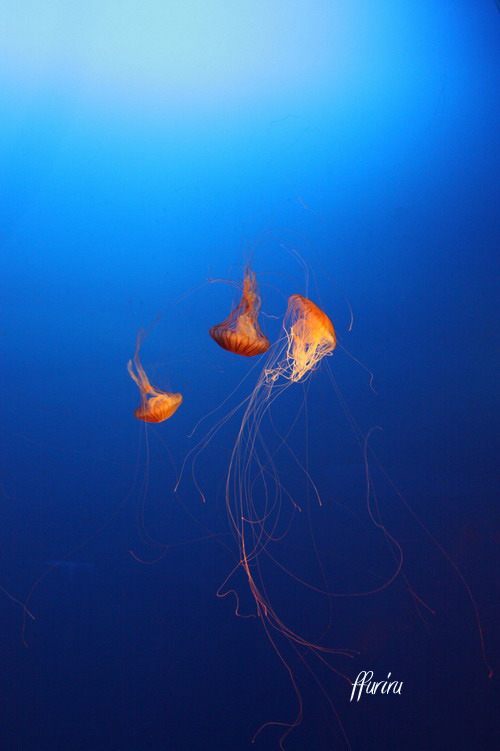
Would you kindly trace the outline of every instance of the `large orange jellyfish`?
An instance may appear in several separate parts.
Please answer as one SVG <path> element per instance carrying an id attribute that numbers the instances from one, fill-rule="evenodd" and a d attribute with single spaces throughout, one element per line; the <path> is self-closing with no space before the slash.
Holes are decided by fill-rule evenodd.
<path id="1" fill-rule="evenodd" d="M 298 382 L 318 366 L 323 357 L 330 354 L 336 346 L 336 337 L 333 325 L 328 317 L 315 303 L 299 294 L 294 294 L 289 298 L 287 310 L 284 321 L 284 326 L 287 339 L 286 366 L 278 365 L 273 371 L 272 367 L 267 371 L 268 375 L 282 375 L 294 382 Z"/>
<path id="2" fill-rule="evenodd" d="M 279 743 L 280 749 L 288 733 L 300 724 L 302 717 L 302 699 L 291 666 L 279 640 L 284 638 L 294 661 L 308 653 L 324 664 L 326 654 L 352 655 L 349 649 L 337 649 L 311 640 L 297 631 L 276 605 L 266 573 L 270 566 L 290 575 L 303 585 L 320 595 L 333 596 L 326 587 L 312 585 L 293 574 L 279 557 L 277 546 L 290 529 L 297 511 L 301 512 L 300 484 L 287 488 L 279 474 L 275 461 L 280 448 L 286 445 L 286 437 L 276 433 L 278 443 L 273 447 L 264 435 L 263 422 L 276 398 L 295 383 L 304 381 L 317 367 L 322 359 L 332 353 L 336 345 L 335 329 L 329 318 L 314 302 L 299 294 L 294 294 L 289 299 L 283 322 L 283 334 L 273 346 L 253 392 L 247 402 L 229 464 L 226 482 L 226 506 L 229 523 L 238 549 L 238 562 L 219 590 L 219 597 L 233 592 L 240 599 L 230 581 L 237 571 L 243 572 L 255 605 L 256 613 L 273 648 L 289 674 L 298 702 L 297 716 L 288 722 L 267 722 L 261 726 L 256 735 L 269 725 L 282 726 L 283 732 Z M 321 504 L 319 493 L 307 469 L 292 453 L 293 460 L 305 475 L 306 483 Z"/>
<path id="3" fill-rule="evenodd" d="M 256 472 L 260 482 L 266 483 L 270 477 L 281 488 L 271 456 L 265 449 L 260 460 L 256 448 L 264 445 L 262 436 L 257 440 L 263 418 L 270 405 L 281 392 L 292 384 L 304 380 L 317 367 L 322 359 L 335 349 L 336 337 L 333 325 L 327 315 L 312 301 L 298 294 L 294 294 L 289 298 L 287 310 L 283 322 L 284 336 L 275 343 L 246 407 L 230 462 L 226 487 L 226 497 L 228 516 L 240 547 L 241 563 L 249 579 L 250 587 L 256 601 L 259 613 L 270 617 L 272 609 L 264 594 L 258 591 L 248 561 L 255 561 L 267 543 L 268 536 L 262 525 L 272 517 L 279 506 L 267 507 L 267 503 L 272 494 L 266 494 L 266 508 L 257 511 L 253 499 L 252 489 L 255 485 L 255 477 L 250 476 Z M 248 533 L 253 541 L 249 548 Z"/>
<path id="4" fill-rule="evenodd" d="M 228 318 L 221 323 L 210 328 L 210 336 L 225 350 L 248 357 L 252 357 L 266 352 L 269 348 L 269 341 L 261 331 L 258 321 L 261 301 L 257 286 L 256 277 L 247 264 L 244 271 L 243 292 L 240 302 L 231 312 Z"/>
<path id="5" fill-rule="evenodd" d="M 179 393 L 164 392 L 152 386 L 144 370 L 139 357 L 139 353 L 141 342 L 145 335 L 142 329 L 138 334 L 136 350 L 133 361 L 129 360 L 127 367 L 131 378 L 135 381 L 139 388 L 141 393 L 141 404 L 134 412 L 136 418 L 147 422 L 156 423 L 163 422 L 172 416 L 182 402 L 182 395 Z"/>

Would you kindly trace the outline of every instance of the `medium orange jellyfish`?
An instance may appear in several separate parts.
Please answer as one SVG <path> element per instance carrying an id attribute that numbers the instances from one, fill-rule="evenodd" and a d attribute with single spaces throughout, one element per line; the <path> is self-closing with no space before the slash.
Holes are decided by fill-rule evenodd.
<path id="1" fill-rule="evenodd" d="M 141 404 L 134 412 L 136 418 L 147 422 L 156 423 L 163 422 L 172 416 L 182 402 L 182 395 L 179 393 L 164 392 L 152 386 L 144 370 L 139 357 L 139 351 L 142 340 L 146 334 L 141 330 L 138 335 L 136 349 L 133 361 L 129 360 L 127 367 L 131 378 L 135 381 L 139 388 L 141 393 Z"/>
<path id="2" fill-rule="evenodd" d="M 258 321 L 261 301 L 257 286 L 256 276 L 247 265 L 244 272 L 243 289 L 242 298 L 226 320 L 219 324 L 210 328 L 210 336 L 225 350 L 247 357 L 252 357 L 266 352 L 269 348 L 269 341 L 261 331 Z"/>

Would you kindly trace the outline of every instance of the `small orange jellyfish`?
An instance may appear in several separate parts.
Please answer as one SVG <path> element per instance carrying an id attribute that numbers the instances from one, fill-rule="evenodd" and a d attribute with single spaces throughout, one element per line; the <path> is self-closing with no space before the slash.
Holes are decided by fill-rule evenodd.
<path id="1" fill-rule="evenodd" d="M 147 422 L 156 423 L 163 422 L 172 416 L 182 402 L 182 395 L 179 393 L 171 393 L 162 391 L 152 386 L 142 366 L 139 356 L 139 351 L 142 340 L 145 333 L 141 330 L 138 335 L 136 349 L 133 361 L 129 360 L 127 367 L 131 378 L 135 381 L 139 388 L 141 393 L 141 404 L 134 412 L 136 418 Z"/>
<path id="2" fill-rule="evenodd" d="M 210 328 L 209 334 L 223 349 L 243 356 L 250 357 L 262 354 L 268 350 L 270 345 L 268 340 L 261 330 L 258 321 L 258 317 L 261 301 L 257 286 L 256 275 L 246 265 L 244 275 L 242 298 L 226 320 L 219 324 Z"/>

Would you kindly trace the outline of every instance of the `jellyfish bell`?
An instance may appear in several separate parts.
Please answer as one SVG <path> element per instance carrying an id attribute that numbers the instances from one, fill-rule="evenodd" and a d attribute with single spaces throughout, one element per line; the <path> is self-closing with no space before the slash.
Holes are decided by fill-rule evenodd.
<path id="1" fill-rule="evenodd" d="M 259 326 L 258 319 L 261 303 L 256 280 L 256 275 L 246 265 L 244 275 L 242 296 L 239 303 L 231 312 L 228 318 L 221 323 L 210 328 L 209 332 L 212 339 L 224 349 L 233 353 L 248 357 L 252 357 L 266 352 L 269 348 L 269 341 Z"/>
<path id="2" fill-rule="evenodd" d="M 137 419 L 152 423 L 159 423 L 165 421 L 173 415 L 182 402 L 182 395 L 178 393 L 162 393 L 157 390 L 149 392 L 155 396 L 148 397 L 143 394 L 141 406 L 134 410 L 134 414 Z"/>
<path id="3" fill-rule="evenodd" d="M 182 402 L 182 395 L 179 393 L 172 393 L 163 391 L 152 386 L 145 372 L 139 357 L 139 351 L 142 340 L 144 337 L 144 332 L 140 331 L 138 336 L 136 349 L 133 361 L 129 360 L 127 367 L 131 378 L 135 381 L 139 388 L 141 393 L 141 404 L 134 412 L 135 418 L 152 423 L 159 423 L 164 421 L 171 417 L 178 408 Z"/>

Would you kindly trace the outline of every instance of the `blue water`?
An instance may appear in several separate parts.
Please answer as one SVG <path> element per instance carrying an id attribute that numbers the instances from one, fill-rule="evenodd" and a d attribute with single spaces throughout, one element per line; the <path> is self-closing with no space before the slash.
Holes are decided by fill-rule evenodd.
<path id="1" fill-rule="evenodd" d="M 0 531 L 1 687 L 0 746 L 7 751 L 127 749 L 278 749 L 283 727 L 260 728 L 265 722 L 293 723 L 298 704 L 289 675 L 256 617 L 236 618 L 234 596 L 217 599 L 216 593 L 239 558 L 224 506 L 224 483 L 243 411 L 235 412 L 197 459 L 194 475 L 206 498 L 202 503 L 189 461 L 177 494 L 173 489 L 184 458 L 215 424 L 252 391 L 265 361 L 228 355 L 209 338 L 207 329 L 229 315 L 233 288 L 209 279 L 241 280 L 242 264 L 251 256 L 262 294 L 262 325 L 273 343 L 278 337 L 288 295 L 308 293 L 332 318 L 340 344 L 307 384 L 290 387 L 261 426 L 264 440 L 277 447 L 276 434 L 288 435 L 274 459 L 283 486 L 292 490 L 303 509 L 276 550 L 296 576 L 320 585 L 316 549 L 332 590 L 346 595 L 387 582 L 395 568 L 394 548 L 368 518 L 363 455 L 348 415 L 370 440 L 373 486 L 384 525 L 403 550 L 403 571 L 392 585 L 367 597 L 319 597 L 271 565 L 264 569 L 276 606 L 295 631 L 334 648 L 356 649 L 355 658 L 327 654 L 327 665 L 276 636 L 303 699 L 303 722 L 284 741 L 287 751 L 337 749 L 351 749 L 425 751 L 494 749 L 493 679 L 488 679 L 473 603 L 454 566 L 463 574 L 478 609 L 488 662 L 495 666 L 495 554 L 497 383 L 494 374 L 497 335 L 495 284 L 499 230 L 498 9 L 493 1 L 322 0 L 253 2 L 34 2 L 19 0 L 0 9 L 0 169 L 2 418 Z M 147 429 L 132 416 L 140 397 L 126 370 L 139 329 L 151 325 L 161 316 L 142 346 L 141 357 L 154 385 L 183 393 L 183 404 L 169 421 Z M 349 683 L 363 669 L 404 682 L 400 695 L 367 695 L 351 703 Z M 236 573 L 241 615 L 257 614 L 245 577 Z M 322 497 L 321 507 L 291 452 L 307 467 Z M 25 619 L 20 605 L 32 590 Z"/>

